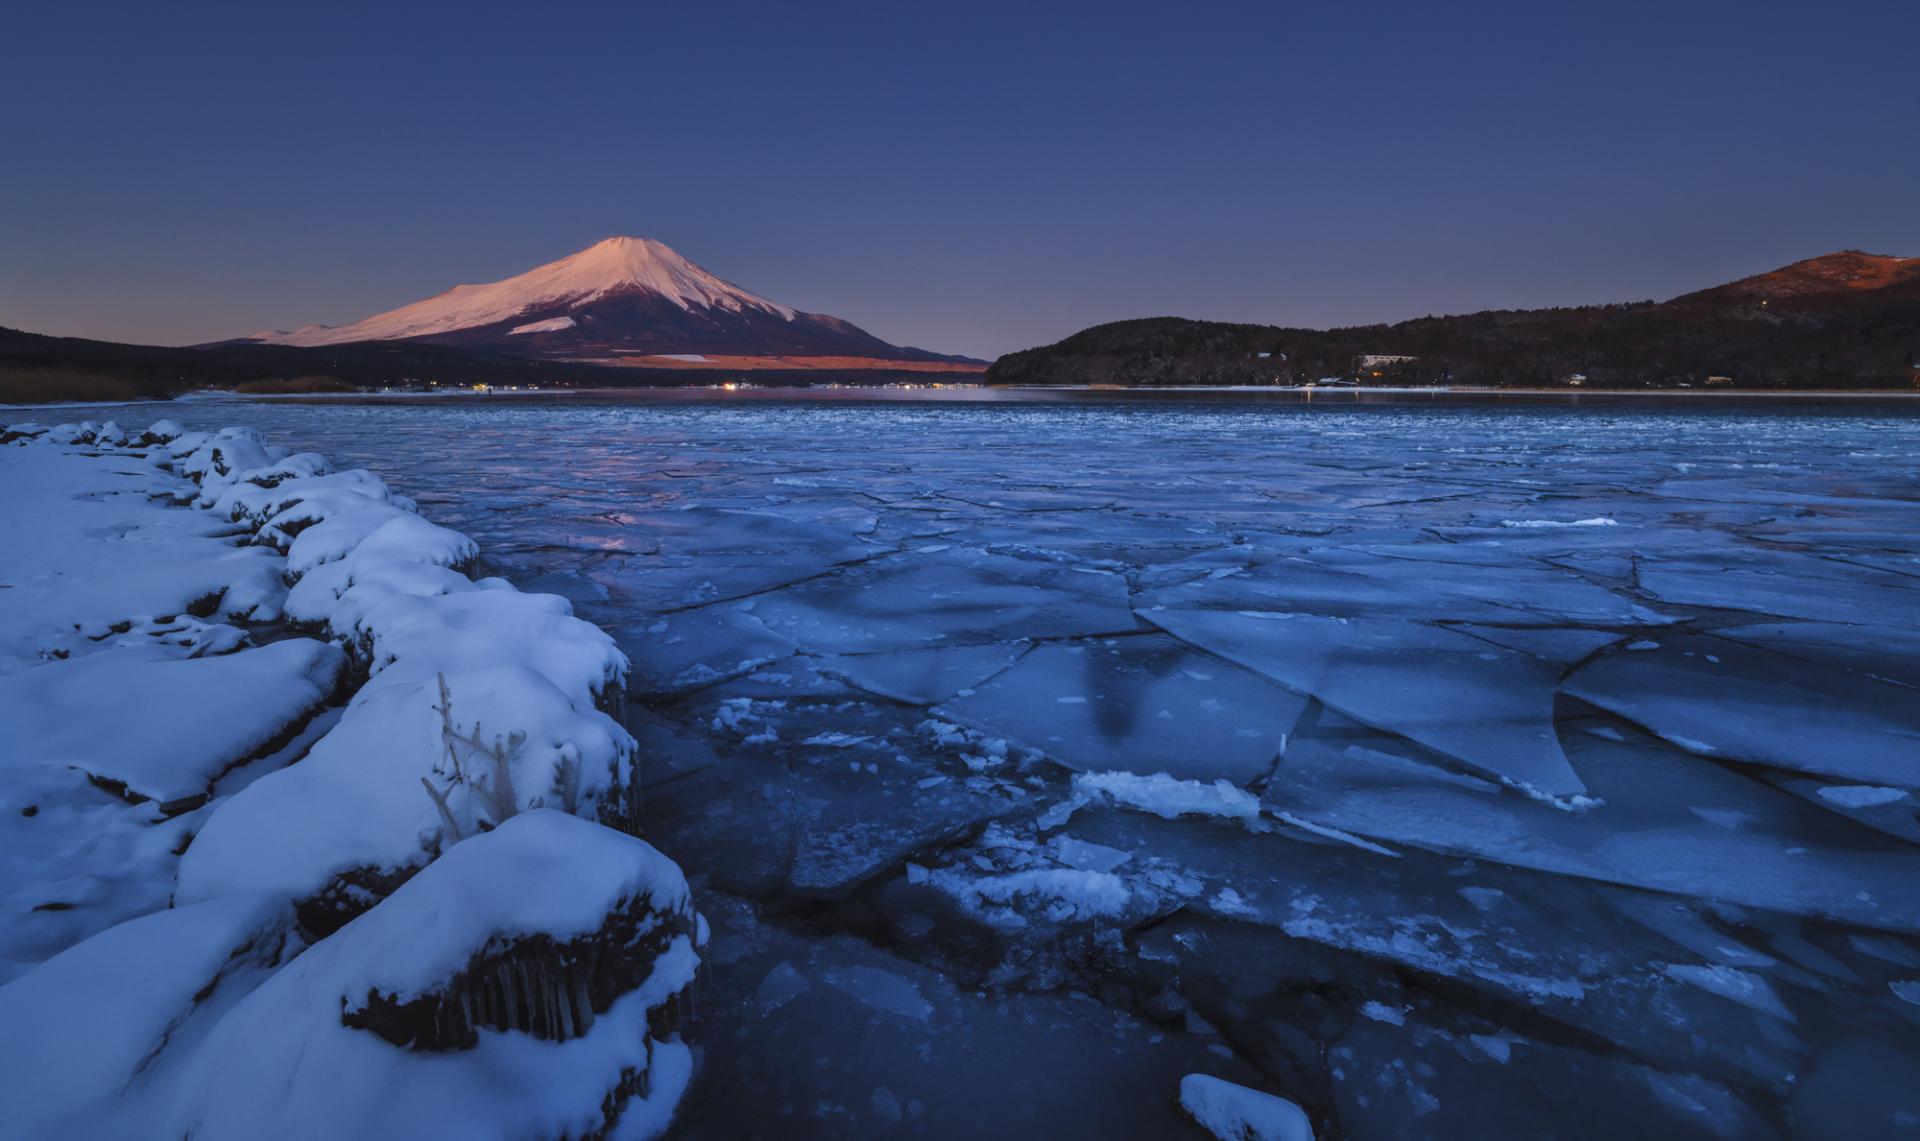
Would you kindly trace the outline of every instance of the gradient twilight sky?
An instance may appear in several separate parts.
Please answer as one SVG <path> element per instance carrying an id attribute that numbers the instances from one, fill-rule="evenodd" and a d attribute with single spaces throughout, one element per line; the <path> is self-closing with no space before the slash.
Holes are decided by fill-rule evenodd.
<path id="1" fill-rule="evenodd" d="M 1664 297 L 1844 247 L 1920 255 L 1920 0 L 1609 3 L 1007 3 L 139 4 L 72 1 L 12 7 L 0 38 L 0 326 L 130 341 L 180 343 L 366 316 L 465 282 L 498 280 L 617 233 L 657 238 L 733 282 L 796 307 L 842 316 L 893 342 L 991 356 L 1116 318 L 1165 314 L 1303 325 L 1346 324 L 1475 309 Z"/>

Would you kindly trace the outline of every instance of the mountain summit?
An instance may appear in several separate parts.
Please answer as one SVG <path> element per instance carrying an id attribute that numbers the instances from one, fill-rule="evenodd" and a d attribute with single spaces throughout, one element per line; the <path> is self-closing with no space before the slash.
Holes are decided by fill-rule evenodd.
<path id="1" fill-rule="evenodd" d="M 614 236 L 560 260 L 494 283 L 456 286 L 438 295 L 343 326 L 310 325 L 294 331 L 258 333 L 247 341 L 309 347 L 373 341 L 412 341 L 483 349 L 515 356 L 652 367 L 695 368 L 917 368 L 938 371 L 976 371 L 981 362 L 892 345 L 839 318 L 798 311 L 727 282 L 657 240 Z"/>
<path id="2" fill-rule="evenodd" d="M 1829 297 L 1845 304 L 1846 295 L 1882 290 L 1920 281 L 1920 258 L 1891 256 L 1846 250 L 1796 262 L 1778 269 L 1677 298 L 1677 302 L 1706 300 L 1720 303 L 1763 302 Z"/>

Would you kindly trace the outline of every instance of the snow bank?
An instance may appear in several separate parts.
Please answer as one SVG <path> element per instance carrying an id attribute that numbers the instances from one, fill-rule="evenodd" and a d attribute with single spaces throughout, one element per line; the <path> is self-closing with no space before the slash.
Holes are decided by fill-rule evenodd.
<path id="1" fill-rule="evenodd" d="M 189 902 L 250 891 L 271 891 L 323 911 L 351 915 L 366 905 L 366 884 L 403 879 L 460 839 L 506 822 L 490 802 L 492 772 L 481 762 L 478 784 L 453 781 L 436 679 L 411 684 L 370 686 L 358 693 L 339 724 L 300 763 L 261 778 L 215 810 L 181 861 L 176 898 Z M 485 743 L 514 732 L 525 735 L 509 762 L 511 797 L 520 810 L 548 806 L 597 817 L 603 804 L 623 806 L 633 775 L 632 739 L 606 715 L 576 705 L 534 669 L 504 666 L 447 674 L 452 722 L 458 736 L 477 730 Z M 452 836 L 423 780 L 442 792 L 460 834 Z M 462 748 L 461 765 L 476 761 Z"/>
<path id="2" fill-rule="evenodd" d="M 131 1137 L 161 1133 L 158 1125 L 139 1120 L 138 1111 L 150 1105 L 158 1083 L 164 1092 L 169 1047 L 203 1036 L 237 998 L 258 984 L 292 949 L 285 938 L 293 917 L 283 901 L 251 895 L 163 911 L 122 923 L 78 944 L 0 990 L 0 1089 L 10 1135 L 24 1138 Z"/>
<path id="3" fill-rule="evenodd" d="M 166 844 L 117 839 L 111 849 L 176 871 L 170 908 L 106 927 L 70 924 L 72 946 L 7 939 L 49 958 L 0 988 L 0 1101 L 19 1136 L 650 1136 L 664 1129 L 691 1073 L 692 1055 L 672 1032 L 677 995 L 694 976 L 699 925 L 678 867 L 644 843 L 596 821 L 630 828 L 638 797 L 633 740 L 616 720 L 629 663 L 606 634 L 574 616 L 566 600 L 463 574 L 479 553 L 469 537 L 431 523 L 369 471 L 332 471 L 323 457 L 270 446 L 247 428 L 193 433 L 165 420 L 140 433 L 107 424 L 0 426 L 1 530 L 16 541 L 2 553 L 0 711 L 12 738 L 0 764 L 0 789 L 54 829 L 96 826 L 100 808 L 53 803 L 86 795 L 122 805 L 109 830 L 152 833 Z M 54 863 L 72 849 L 40 837 L 33 884 L 6 899 L 60 899 Z M 252 647 L 249 631 L 204 618 L 276 620 L 284 613 L 317 634 Z M 292 740 L 280 765 L 225 797 L 224 774 Z M 348 678 L 364 679 L 358 694 L 296 738 Z M 127 917 L 130 895 L 105 922 Z"/>
<path id="4" fill-rule="evenodd" d="M 264 751 L 320 709 L 332 694 L 345 659 L 336 647 L 309 639 L 293 639 L 220 656 L 179 658 L 163 644 L 118 648 L 70 660 L 56 660 L 0 679 L 0 722 L 8 726 L 9 746 L 0 756 L 0 766 L 57 765 L 78 769 L 96 781 L 120 786 L 128 797 L 177 804 L 205 798 L 221 774 Z M 110 703 L 115 715 L 101 716 L 98 711 Z"/>
<path id="5" fill-rule="evenodd" d="M 195 484 L 159 469 L 152 453 L 119 451 L 91 455 L 84 447 L 52 445 L 49 432 L 30 437 L 7 432 L 15 441 L 0 452 L 0 569 L 8 588 L 0 592 L 0 670 L 81 652 L 93 640 L 141 620 L 185 615 L 264 621 L 277 620 L 287 590 L 281 563 L 270 550 L 233 547 L 230 525 L 206 512 L 177 510 L 167 504 L 193 497 Z"/>

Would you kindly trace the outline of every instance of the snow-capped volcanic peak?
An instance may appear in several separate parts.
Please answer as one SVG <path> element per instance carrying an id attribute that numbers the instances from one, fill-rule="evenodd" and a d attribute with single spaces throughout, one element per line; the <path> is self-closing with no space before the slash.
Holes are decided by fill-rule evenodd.
<path id="1" fill-rule="evenodd" d="M 662 297 L 685 309 L 704 308 L 737 311 L 752 308 L 774 313 L 791 321 L 797 312 L 729 283 L 688 260 L 663 243 L 647 239 L 614 236 L 569 257 L 498 284 L 504 286 L 520 283 L 537 290 L 546 299 L 578 293 L 581 302 L 634 286 Z"/>
<path id="2" fill-rule="evenodd" d="M 490 284 L 466 285 L 345 326 L 310 325 L 289 333 L 257 334 L 250 341 L 306 347 L 334 346 L 355 342 L 421 342 L 439 348 L 471 350 L 515 358 L 649 368 L 696 366 L 717 368 L 892 367 L 899 361 L 916 370 L 977 371 L 978 362 L 890 344 L 842 318 L 790 308 L 729 283 L 657 241 L 619 236 L 516 276 Z"/>
<path id="3" fill-rule="evenodd" d="M 504 280 L 487 284 L 457 286 L 437 296 L 344 326 L 315 325 L 258 338 L 275 343 L 309 346 L 375 340 L 394 340 L 436 335 L 496 324 L 527 314 L 545 315 L 574 310 L 613 294 L 634 293 L 654 296 L 686 311 L 760 312 L 793 322 L 796 311 L 731 284 L 691 262 L 663 243 L 643 238 L 611 237 L 573 255 Z M 566 328 L 550 317 L 513 331 Z"/>

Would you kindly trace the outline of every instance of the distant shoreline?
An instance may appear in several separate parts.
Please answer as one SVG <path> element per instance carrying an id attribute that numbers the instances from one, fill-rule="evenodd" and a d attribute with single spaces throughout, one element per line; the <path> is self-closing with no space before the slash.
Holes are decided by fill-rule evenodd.
<path id="1" fill-rule="evenodd" d="M 709 387 L 573 389 L 483 393 L 365 393 L 268 397 L 280 402 L 387 402 L 432 404 L 466 400 L 527 402 L 553 398 L 599 404 L 690 403 L 741 404 L 776 403 L 865 403 L 1102 405 L 1202 403 L 1221 405 L 1347 406 L 1351 405 L 1446 406 L 1495 403 L 1565 407 L 1668 403 L 1706 407 L 1746 403 L 1920 406 L 1920 390 L 1881 389 L 1873 390 L 1608 389 L 1324 388 L 1262 386 L 1118 386 L 948 385 L 937 388 L 922 386 L 743 387 L 731 390 Z"/>
<path id="2" fill-rule="evenodd" d="M 761 403 L 863 403 L 1099 405 L 1201 403 L 1218 405 L 1379 406 L 1459 406 L 1477 404 L 1579 407 L 1668 404 L 1696 406 L 1819 404 L 1920 407 L 1920 389 L 1629 389 L 1240 386 L 976 385 L 946 383 L 941 385 L 879 386 L 846 385 L 741 387 L 729 390 L 714 386 L 571 388 L 478 392 L 460 389 L 423 392 L 372 392 L 261 394 L 210 391 L 137 401 L 0 405 L 9 408 L 46 410 L 144 404 L 163 405 L 225 399 L 279 403 L 369 403 L 435 405 L 451 403 L 521 403 L 559 400 L 597 404 L 676 403 L 756 404 Z"/>

